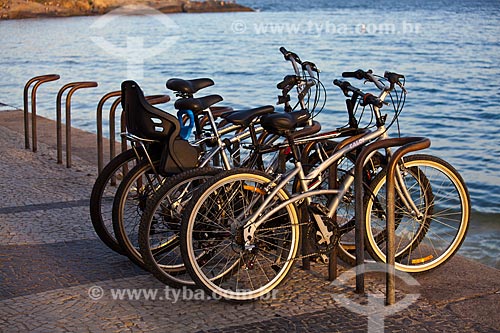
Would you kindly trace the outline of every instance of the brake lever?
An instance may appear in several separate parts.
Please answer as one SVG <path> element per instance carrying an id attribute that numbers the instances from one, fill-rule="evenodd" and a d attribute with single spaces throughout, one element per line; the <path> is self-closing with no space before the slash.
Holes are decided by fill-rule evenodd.
<path id="1" fill-rule="evenodd" d="M 404 86 L 399 80 L 396 84 L 400 87 L 405 94 L 409 93 L 408 92 L 406 88 Z"/>

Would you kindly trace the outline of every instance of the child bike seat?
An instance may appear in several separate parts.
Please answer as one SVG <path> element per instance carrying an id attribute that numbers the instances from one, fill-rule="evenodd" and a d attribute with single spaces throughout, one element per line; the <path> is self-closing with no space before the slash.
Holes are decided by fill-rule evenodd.
<path id="1" fill-rule="evenodd" d="M 198 159 L 200 152 L 199 147 L 191 146 L 188 141 L 184 140 L 179 136 L 181 127 L 177 118 L 161 110 L 154 107 L 147 102 L 142 91 L 136 82 L 130 80 L 122 82 L 122 105 L 125 116 L 127 131 L 141 138 L 161 141 L 162 149 L 159 172 L 164 175 L 169 175 L 179 173 L 196 167 L 198 163 Z"/>
<path id="2" fill-rule="evenodd" d="M 153 140 L 164 141 L 173 136 L 177 136 L 180 130 L 180 125 L 178 120 L 173 116 L 153 106 L 146 100 L 142 91 L 138 84 L 134 81 L 129 80 L 121 83 L 122 95 L 121 103 L 125 116 L 127 130 L 132 134 L 139 137 Z"/>

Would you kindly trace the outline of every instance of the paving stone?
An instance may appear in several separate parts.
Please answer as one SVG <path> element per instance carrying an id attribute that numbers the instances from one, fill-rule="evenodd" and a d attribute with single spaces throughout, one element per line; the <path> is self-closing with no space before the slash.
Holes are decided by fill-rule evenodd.
<path id="1" fill-rule="evenodd" d="M 133 264 L 125 257 L 117 254 L 109 249 L 97 239 L 90 240 L 79 240 L 46 244 L 0 246 L 0 293 L 0 299 L 29 294 L 106 279 L 134 276 L 147 273 Z"/>

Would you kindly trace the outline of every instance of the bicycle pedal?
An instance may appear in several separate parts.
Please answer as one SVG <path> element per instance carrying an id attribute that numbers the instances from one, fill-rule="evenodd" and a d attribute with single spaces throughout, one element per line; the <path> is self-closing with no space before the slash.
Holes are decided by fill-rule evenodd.
<path id="1" fill-rule="evenodd" d="M 313 262 L 320 264 L 328 264 L 329 260 L 328 256 L 325 254 L 318 254 L 314 256 L 309 257 L 311 258 L 309 259 Z"/>

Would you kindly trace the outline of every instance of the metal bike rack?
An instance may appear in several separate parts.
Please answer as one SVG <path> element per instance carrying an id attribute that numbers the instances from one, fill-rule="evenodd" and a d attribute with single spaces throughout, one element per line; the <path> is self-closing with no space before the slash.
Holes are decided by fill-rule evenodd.
<path id="1" fill-rule="evenodd" d="M 57 144 L 57 163 L 62 165 L 62 117 L 61 104 L 62 96 L 65 91 L 69 89 L 69 91 L 66 96 L 66 163 L 67 168 L 71 168 L 71 98 L 75 91 L 80 89 L 87 88 L 93 88 L 98 86 L 97 82 L 91 81 L 86 81 L 82 82 L 75 82 L 69 83 L 63 86 L 59 91 L 57 97 L 56 106 L 57 120 L 56 118 Z"/>
<path id="2" fill-rule="evenodd" d="M 395 188 L 394 179 L 396 166 L 400 159 L 406 154 L 410 152 L 424 149 L 430 147 L 430 139 L 423 137 L 408 137 L 404 138 L 396 138 L 377 141 L 363 148 L 356 161 L 355 168 L 355 201 L 356 205 L 355 216 L 356 221 L 355 232 L 356 256 L 356 292 L 360 294 L 364 294 L 364 269 L 362 265 L 364 264 L 364 225 L 365 217 L 363 205 L 363 168 L 367 158 L 371 153 L 379 149 L 383 149 L 393 147 L 400 147 L 391 157 L 387 166 L 386 199 L 387 220 L 386 225 L 387 248 L 386 259 L 386 305 L 391 305 L 395 303 Z"/>
<path id="3" fill-rule="evenodd" d="M 111 160 L 116 156 L 115 147 L 116 140 L 115 137 L 115 116 L 117 107 L 120 105 L 121 101 L 121 97 L 118 97 L 112 104 L 109 114 L 109 126 L 110 148 L 110 160 Z M 125 128 L 121 128 L 122 130 Z"/>
<path id="4" fill-rule="evenodd" d="M 108 93 L 102 97 L 98 104 L 97 109 L 96 117 L 97 127 L 97 142 L 98 158 L 97 156 L 98 164 L 98 173 L 100 174 L 103 168 L 104 164 L 104 151 L 103 140 L 102 117 L 102 113 L 105 102 L 114 97 L 118 97 L 121 101 L 121 91 L 115 91 Z M 116 101 L 112 104 L 115 105 L 116 103 L 115 109 L 117 105 Z"/>
<path id="5" fill-rule="evenodd" d="M 338 252 L 340 244 L 338 244 L 329 252 L 328 273 L 328 278 L 330 282 L 336 280 L 338 273 Z M 329 183 L 331 189 L 338 189 L 337 164 L 335 163 L 330 167 L 329 174 Z M 339 150 L 364 136 L 364 130 L 362 133 L 356 134 L 349 137 L 343 140 L 337 145 L 336 149 Z M 336 214 L 332 217 L 335 221 L 337 212 Z"/>
<path id="6" fill-rule="evenodd" d="M 56 74 L 48 74 L 34 77 L 29 80 L 25 85 L 24 90 L 24 121 L 25 143 L 25 149 L 30 149 L 29 136 L 29 127 L 28 104 L 28 91 L 31 84 L 35 83 L 31 91 L 31 98 L 32 120 L 32 140 L 33 152 L 37 152 L 37 133 L 36 110 L 36 92 L 39 86 L 44 83 L 58 80 L 60 76 Z"/>
<path id="7" fill-rule="evenodd" d="M 57 163 L 62 165 L 62 100 L 64 92 L 69 89 L 66 98 L 66 107 L 65 111 L 66 119 L 66 159 L 67 167 L 71 168 L 71 98 L 75 91 L 80 89 L 97 87 L 99 83 L 92 81 L 83 81 L 81 82 L 72 82 L 65 85 L 58 91 L 56 102 L 56 130 L 57 152 Z M 31 100 L 32 146 L 33 152 L 37 152 L 37 130 L 36 107 L 36 93 L 39 86 L 44 83 L 59 80 L 60 76 L 56 74 L 50 74 L 33 77 L 24 86 L 24 118 L 25 148 L 30 150 L 29 133 L 29 97 L 28 95 L 30 86 L 35 83 L 31 91 Z M 121 91 L 113 91 L 103 96 L 99 102 L 97 108 L 97 134 L 98 166 L 98 172 L 101 173 L 104 163 L 104 153 L 102 123 L 102 115 L 104 104 L 110 99 L 114 97 L 118 97 L 113 103 L 110 110 L 110 159 L 114 158 L 115 154 L 115 130 L 114 117 L 116 113 L 116 109 L 119 105 L 121 101 Z M 154 95 L 145 97 L 152 104 L 160 104 L 170 101 L 169 95 Z M 121 120 L 121 130 L 125 132 L 125 119 L 122 113 Z M 122 151 L 127 149 L 126 141 L 122 140 Z"/>

